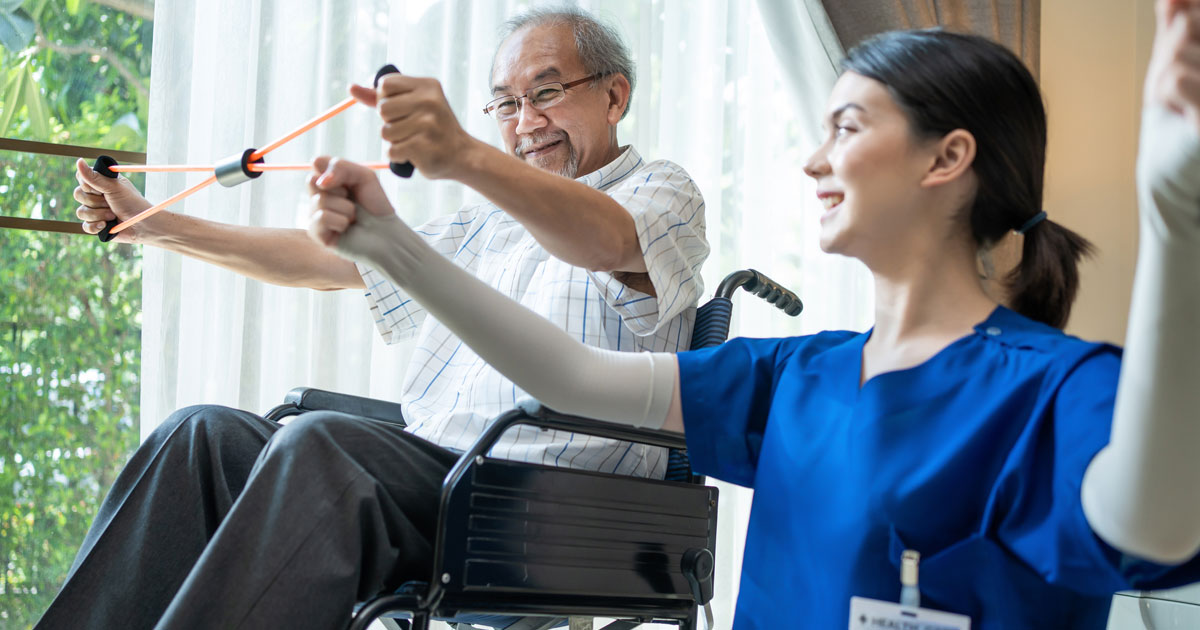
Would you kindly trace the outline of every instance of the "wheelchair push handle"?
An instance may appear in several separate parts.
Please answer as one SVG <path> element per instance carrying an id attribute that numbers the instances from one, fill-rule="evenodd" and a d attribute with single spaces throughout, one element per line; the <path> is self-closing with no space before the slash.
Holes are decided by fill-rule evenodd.
<path id="1" fill-rule="evenodd" d="M 406 178 L 411 177 L 414 171 L 414 167 L 411 162 L 397 163 L 393 162 L 389 164 L 389 170 L 398 176 Z M 377 71 L 373 84 L 377 88 L 380 81 L 386 75 L 395 73 L 398 74 L 399 70 L 392 64 L 386 64 Z"/>
<path id="2" fill-rule="evenodd" d="M 740 287 L 772 304 L 790 316 L 797 316 L 803 311 L 803 303 L 797 295 L 760 272 L 753 269 L 746 269 L 729 274 L 720 284 L 715 292 L 717 297 L 731 298 L 736 289 Z"/>

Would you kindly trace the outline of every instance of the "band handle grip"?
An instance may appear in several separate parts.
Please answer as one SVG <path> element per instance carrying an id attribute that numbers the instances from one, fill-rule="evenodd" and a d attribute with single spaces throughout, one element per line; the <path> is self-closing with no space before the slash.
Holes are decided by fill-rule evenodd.
<path id="1" fill-rule="evenodd" d="M 109 169 L 119 163 L 112 157 L 105 155 L 99 155 L 92 166 L 94 171 L 106 177 L 114 179 L 118 179 L 118 174 Z M 121 222 L 119 219 L 113 219 L 106 222 L 104 227 L 97 235 L 101 242 L 109 242 L 117 236 L 110 231 Z"/>
<path id="2" fill-rule="evenodd" d="M 411 162 L 397 163 L 393 162 L 389 164 L 389 168 L 395 175 L 406 178 L 411 177 L 414 171 L 414 167 Z M 373 86 L 377 88 L 381 78 L 389 74 L 400 72 L 393 64 L 386 64 L 378 70 L 375 76 Z"/>

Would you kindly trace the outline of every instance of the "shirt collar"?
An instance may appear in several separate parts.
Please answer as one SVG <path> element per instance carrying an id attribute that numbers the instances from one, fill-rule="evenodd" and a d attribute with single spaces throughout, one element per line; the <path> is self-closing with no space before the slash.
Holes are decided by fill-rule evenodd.
<path id="1" fill-rule="evenodd" d="M 575 179 L 575 180 L 597 189 L 602 190 L 622 180 L 628 176 L 642 164 L 642 158 L 632 146 L 628 145 L 616 158 L 599 169 Z"/>
<path id="2" fill-rule="evenodd" d="M 1063 335 L 1062 331 L 1043 323 L 1033 320 L 1002 305 L 998 305 L 986 319 L 973 327 L 977 334 L 1012 346 L 1023 345 L 1029 341 L 1031 335 L 1050 335 L 1056 337 Z"/>

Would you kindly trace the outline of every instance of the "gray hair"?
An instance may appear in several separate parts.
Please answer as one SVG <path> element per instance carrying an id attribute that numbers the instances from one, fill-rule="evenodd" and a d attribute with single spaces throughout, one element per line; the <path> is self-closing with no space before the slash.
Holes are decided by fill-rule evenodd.
<path id="1" fill-rule="evenodd" d="M 558 25 L 570 26 L 573 32 L 579 58 L 586 72 L 599 78 L 618 74 L 623 75 L 629 82 L 630 92 L 622 118 L 628 113 L 636 81 L 635 66 L 628 48 L 615 28 L 599 20 L 586 11 L 576 7 L 567 5 L 553 8 L 537 8 L 531 9 L 508 20 L 501 29 L 502 42 L 514 33 L 527 27 Z M 494 55 L 491 73 L 496 68 Z M 489 75 L 489 84 L 493 78 Z"/>

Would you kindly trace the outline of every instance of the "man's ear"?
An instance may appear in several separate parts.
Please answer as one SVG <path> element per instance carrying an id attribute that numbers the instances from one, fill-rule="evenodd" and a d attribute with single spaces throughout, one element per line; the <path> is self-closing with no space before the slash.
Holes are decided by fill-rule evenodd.
<path id="1" fill-rule="evenodd" d="M 631 90 L 630 82 L 623 74 L 614 74 L 608 80 L 606 90 L 606 95 L 608 102 L 608 108 L 606 117 L 610 125 L 616 125 L 624 113 L 629 101 Z"/>
<path id="2" fill-rule="evenodd" d="M 975 158 L 977 145 L 973 134 L 963 129 L 957 129 L 948 133 L 938 141 L 934 147 L 933 161 L 921 182 L 922 186 L 931 187 L 943 185 L 959 179 L 970 170 Z"/>

